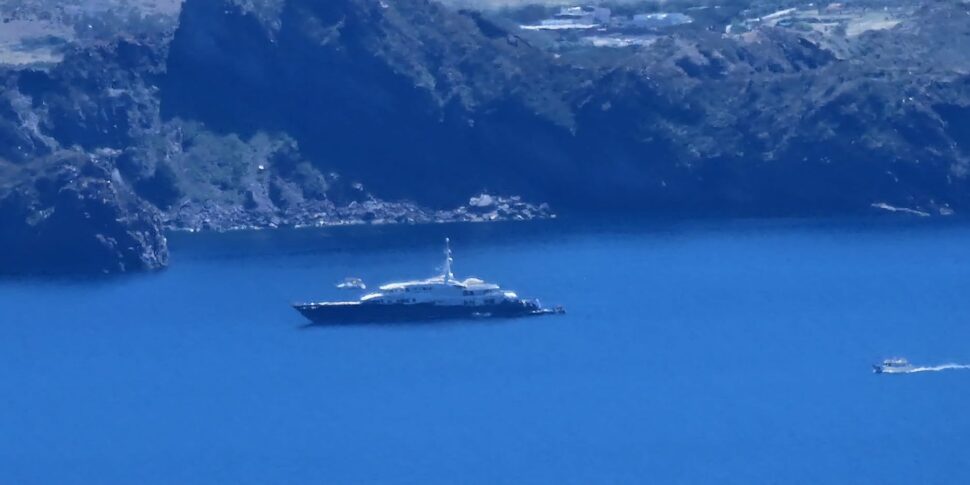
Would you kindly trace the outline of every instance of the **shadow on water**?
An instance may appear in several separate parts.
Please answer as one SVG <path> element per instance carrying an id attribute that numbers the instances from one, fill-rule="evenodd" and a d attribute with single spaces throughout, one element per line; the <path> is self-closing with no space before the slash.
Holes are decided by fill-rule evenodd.
<path id="1" fill-rule="evenodd" d="M 444 237 L 450 236 L 466 249 L 499 245 L 558 243 L 570 238 L 594 236 L 604 239 L 619 235 L 649 234 L 676 237 L 700 233 L 759 233 L 784 232 L 794 229 L 837 234 L 881 235 L 911 231 L 945 231 L 970 227 L 970 220 L 963 218 L 925 218 L 902 215 L 877 215 L 864 217 L 806 219 L 800 218 L 738 219 L 694 219 L 645 217 L 616 214 L 607 216 L 584 216 L 522 222 L 512 221 L 473 223 L 466 222 L 416 225 L 403 224 L 339 226 L 320 228 L 284 228 L 269 230 L 250 230 L 222 233 L 168 233 L 169 245 L 172 251 L 170 265 L 176 267 L 186 261 L 219 261 L 273 257 L 284 255 L 308 255 L 332 253 L 355 254 L 372 254 L 426 247 L 437 249 Z M 116 273 L 38 273 L 4 274 L 0 267 L 0 284 L 24 285 L 49 284 L 72 286 L 108 285 L 127 283 L 165 273 L 165 269 L 142 272 Z"/>
<path id="2" fill-rule="evenodd" d="M 294 255 L 333 252 L 360 253 L 404 249 L 427 245 L 439 245 L 442 238 L 449 236 L 468 246 L 550 241 L 569 236 L 661 233 L 675 234 L 712 231 L 751 232 L 799 230 L 876 233 L 912 230 L 943 230 L 970 226 L 970 218 L 926 218 L 902 215 L 876 215 L 865 217 L 827 218 L 737 218 L 733 219 L 703 218 L 662 218 L 622 214 L 604 216 L 561 217 L 554 219 L 527 221 L 505 221 L 482 223 L 462 222 L 413 225 L 409 224 L 356 225 L 315 228 L 282 228 L 270 230 L 249 230 L 221 233 L 170 233 L 168 237 L 174 253 L 181 258 L 231 258 L 269 253 Z"/>
<path id="3" fill-rule="evenodd" d="M 90 287 L 118 285 L 142 280 L 165 272 L 167 268 L 160 268 L 155 270 L 124 272 L 96 272 L 92 273 L 76 272 L 53 273 L 49 272 L 24 273 L 6 274 L 0 273 L 0 284 L 15 285 L 30 285 L 35 284 L 69 286 L 83 286 Z"/>
<path id="4" fill-rule="evenodd" d="M 445 236 L 449 236 L 466 242 L 468 246 L 513 242 L 551 240 L 569 230 L 570 224 L 557 220 L 544 220 L 527 222 L 453 223 L 415 225 L 398 224 L 341 226 L 319 228 L 287 228 L 264 231 L 241 231 L 229 233 L 173 233 L 169 235 L 170 245 L 173 249 L 175 265 L 179 259 L 235 259 L 241 257 L 260 257 L 264 255 L 308 255 L 326 253 L 365 254 L 386 251 L 395 251 L 433 245 L 437 247 Z"/>

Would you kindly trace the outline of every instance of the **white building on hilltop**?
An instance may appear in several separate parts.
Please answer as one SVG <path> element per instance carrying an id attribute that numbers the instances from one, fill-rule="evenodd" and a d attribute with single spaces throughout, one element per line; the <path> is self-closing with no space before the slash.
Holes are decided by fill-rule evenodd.
<path id="1" fill-rule="evenodd" d="M 539 24 L 531 25 L 524 25 L 520 27 L 527 30 L 551 30 L 574 29 L 592 29 L 609 25 L 611 18 L 611 12 L 610 8 L 586 6 L 570 6 L 561 8 L 558 14 L 548 19 L 542 20 Z"/>

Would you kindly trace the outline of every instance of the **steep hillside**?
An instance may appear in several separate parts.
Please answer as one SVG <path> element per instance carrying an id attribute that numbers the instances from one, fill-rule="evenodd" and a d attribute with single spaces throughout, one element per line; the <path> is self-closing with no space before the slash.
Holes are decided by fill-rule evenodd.
<path id="1" fill-rule="evenodd" d="M 0 49 L 0 171 L 0 272 L 114 271 L 165 266 L 165 229 L 212 230 L 366 222 L 520 219 L 549 216 L 548 205 L 566 214 L 616 212 L 678 216 L 828 215 L 870 213 L 882 208 L 904 208 L 908 214 L 961 214 L 970 209 L 970 57 L 959 46 L 970 34 L 967 3 L 949 0 L 918 8 L 898 25 L 834 39 L 767 24 L 728 34 L 709 28 L 674 29 L 643 44 L 619 49 L 557 47 L 552 38 L 519 30 L 514 23 L 489 14 L 454 10 L 428 0 L 230 1 L 187 0 L 180 9 L 154 7 L 150 16 L 129 12 L 100 27 L 89 23 L 91 13 L 71 7 L 44 18 L 42 3 L 21 1 L 16 11 L 4 13 L 6 50 Z M 470 198 L 484 191 L 505 196 Z"/>
<path id="2" fill-rule="evenodd" d="M 524 194 L 569 210 L 629 208 L 668 213 L 799 214 L 861 212 L 877 201 L 935 210 L 968 203 L 964 172 L 968 155 L 960 149 L 959 114 L 968 105 L 966 60 L 944 40 L 965 37 L 970 30 L 963 3 L 936 4 L 894 30 L 869 33 L 851 43 L 852 57 L 842 58 L 806 37 L 782 29 L 764 28 L 739 37 L 695 30 L 672 35 L 615 62 L 592 62 L 598 52 L 563 57 L 532 45 L 514 30 L 470 12 L 453 12 L 423 0 L 388 2 L 342 0 L 322 3 L 294 0 L 282 4 L 269 19 L 201 2 L 186 3 L 161 91 L 164 115 L 201 120 L 222 132 L 249 133 L 268 128 L 289 133 L 313 162 L 360 181 L 383 196 L 415 198 L 430 205 L 456 203 L 468 193 L 485 188 Z"/>

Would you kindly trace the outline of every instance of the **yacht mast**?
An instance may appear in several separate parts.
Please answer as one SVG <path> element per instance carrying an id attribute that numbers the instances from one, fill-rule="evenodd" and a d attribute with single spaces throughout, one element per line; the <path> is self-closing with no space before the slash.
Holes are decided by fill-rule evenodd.
<path id="1" fill-rule="evenodd" d="M 452 270 L 452 262 L 453 262 L 451 249 L 450 248 L 450 239 L 446 237 L 445 242 L 445 259 L 442 276 L 445 281 L 449 282 L 454 280 L 454 276 Z"/>

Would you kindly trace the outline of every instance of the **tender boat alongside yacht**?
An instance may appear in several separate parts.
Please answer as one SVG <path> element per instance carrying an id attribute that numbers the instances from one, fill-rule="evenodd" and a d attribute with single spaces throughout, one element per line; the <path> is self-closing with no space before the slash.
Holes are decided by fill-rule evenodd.
<path id="1" fill-rule="evenodd" d="M 366 289 L 366 285 L 362 279 L 353 277 L 347 277 L 335 286 L 338 288 L 343 289 Z"/>
<path id="2" fill-rule="evenodd" d="M 543 308 L 538 300 L 521 299 L 516 293 L 476 278 L 456 279 L 452 271 L 452 256 L 448 238 L 446 244 L 443 270 L 440 275 L 428 279 L 389 283 L 379 287 L 378 291 L 367 294 L 356 301 L 316 302 L 295 304 L 293 308 L 315 323 L 353 323 L 414 321 L 469 318 L 504 318 L 545 315 L 565 312 L 559 307 L 553 309 Z"/>

